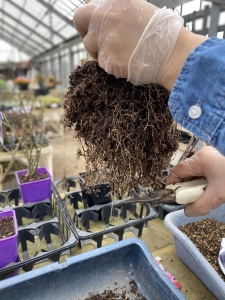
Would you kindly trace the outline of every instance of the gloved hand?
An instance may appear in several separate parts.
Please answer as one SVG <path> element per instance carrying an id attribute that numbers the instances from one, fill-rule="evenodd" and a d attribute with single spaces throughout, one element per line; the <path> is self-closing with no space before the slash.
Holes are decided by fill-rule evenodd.
<path id="1" fill-rule="evenodd" d="M 87 4 L 77 9 L 74 16 L 74 24 L 76 29 L 83 39 L 84 46 L 89 54 L 94 58 L 98 60 L 100 66 L 107 72 L 114 75 L 118 78 L 126 78 L 132 83 L 136 85 L 151 83 L 160 83 L 164 72 L 172 53 L 180 31 L 183 24 L 183 18 L 176 14 L 170 9 L 160 9 L 153 5 L 142 0 L 92 0 Z"/>
<path id="2" fill-rule="evenodd" d="M 195 202 L 191 203 L 186 206 L 184 211 L 186 216 L 193 217 L 207 214 L 215 209 L 225 202 L 225 157 L 215 148 L 210 146 L 206 146 L 201 149 L 198 153 L 191 157 L 177 164 L 171 171 L 169 175 L 166 183 L 169 184 L 180 182 L 185 178 L 203 176 L 207 179 L 209 184 L 202 196 Z"/>

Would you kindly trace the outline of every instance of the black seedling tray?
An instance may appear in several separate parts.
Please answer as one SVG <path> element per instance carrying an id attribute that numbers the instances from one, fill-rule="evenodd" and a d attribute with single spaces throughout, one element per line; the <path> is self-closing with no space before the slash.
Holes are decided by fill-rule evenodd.
<path id="1" fill-rule="evenodd" d="M 175 202 L 174 203 L 166 204 L 161 204 L 156 207 L 156 208 L 159 213 L 158 217 L 162 220 L 166 219 L 165 218 L 168 213 L 177 211 L 185 208 L 186 204 L 179 204 Z"/>
<path id="2" fill-rule="evenodd" d="M 62 208 L 64 207 L 58 205 L 57 199 L 53 198 L 51 201 L 47 199 L 41 202 L 23 204 L 20 195 L 19 189 L 11 189 L 13 190 L 1 191 L 0 194 L 0 211 L 3 211 L 11 209 L 15 211 L 18 225 L 18 240 L 19 254 L 18 261 L 11 263 L 3 268 L 0 269 L 0 279 L 3 279 L 12 273 L 15 274 L 21 269 L 26 272 L 32 270 L 36 264 L 41 263 L 46 261 L 55 262 L 59 261 L 61 255 L 70 255 L 70 248 L 74 247 L 78 242 L 78 236 L 72 227 L 74 227 L 73 223 L 68 213 Z"/>
<path id="3" fill-rule="evenodd" d="M 73 231 L 78 233 L 79 241 L 81 247 L 86 244 L 92 244 L 98 248 L 102 246 L 103 239 L 108 238 L 112 238 L 116 241 L 122 240 L 125 232 L 132 231 L 136 236 L 140 237 L 144 226 L 147 226 L 148 221 L 158 217 L 158 212 L 148 204 L 136 204 L 134 203 L 124 204 L 119 207 L 113 207 L 113 204 L 118 204 L 120 200 L 111 201 L 105 204 L 100 204 L 88 207 L 86 200 L 83 196 L 83 191 L 82 189 L 71 191 L 71 189 L 77 186 L 76 183 L 82 184 L 82 180 L 79 175 L 67 179 L 67 192 L 63 194 L 63 199 L 60 190 L 61 183 L 66 184 L 61 180 L 57 180 L 53 182 L 52 188 L 54 197 L 66 208 L 74 223 Z"/>

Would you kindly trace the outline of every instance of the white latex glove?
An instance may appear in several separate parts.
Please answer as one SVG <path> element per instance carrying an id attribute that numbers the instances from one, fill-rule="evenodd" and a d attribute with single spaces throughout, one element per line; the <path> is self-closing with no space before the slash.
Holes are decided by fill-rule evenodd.
<path id="1" fill-rule="evenodd" d="M 166 183 L 169 184 L 180 182 L 185 178 L 203 176 L 207 179 L 209 184 L 202 196 L 195 202 L 187 205 L 184 212 L 186 216 L 193 217 L 207 214 L 215 209 L 225 202 L 225 157 L 215 148 L 210 146 L 206 146 L 201 149 L 198 153 L 191 157 L 176 165 L 171 171 L 169 175 Z"/>
<path id="2" fill-rule="evenodd" d="M 183 19 L 179 16 L 169 9 L 160 9 L 153 5 L 142 0 L 92 0 L 87 4 L 77 9 L 74 16 L 74 24 L 76 29 L 83 39 L 84 46 L 89 54 L 94 58 L 98 60 L 100 66 L 108 73 L 112 74 L 118 78 L 126 78 L 132 83 L 136 85 L 151 83 L 160 83 L 164 71 L 169 60 L 176 42 L 179 33 L 183 24 Z"/>

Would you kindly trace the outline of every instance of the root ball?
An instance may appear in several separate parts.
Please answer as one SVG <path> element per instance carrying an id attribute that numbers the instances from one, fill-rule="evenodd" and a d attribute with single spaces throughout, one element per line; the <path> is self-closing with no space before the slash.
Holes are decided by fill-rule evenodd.
<path id="1" fill-rule="evenodd" d="M 117 79 L 112 75 L 107 74 L 95 61 L 89 61 L 83 67 L 78 67 L 70 74 L 70 85 L 64 101 L 64 125 L 73 131 L 81 144 L 81 148 L 78 154 L 84 156 L 86 161 L 86 184 L 91 185 L 108 181 L 113 191 L 114 189 L 123 193 L 131 188 L 136 188 L 138 184 L 147 187 L 154 187 L 157 179 L 161 176 L 163 168 L 167 167 L 173 154 L 178 149 L 179 135 L 176 125 L 173 120 L 168 107 L 169 91 L 160 85 L 154 84 L 135 86 L 123 79 Z"/>

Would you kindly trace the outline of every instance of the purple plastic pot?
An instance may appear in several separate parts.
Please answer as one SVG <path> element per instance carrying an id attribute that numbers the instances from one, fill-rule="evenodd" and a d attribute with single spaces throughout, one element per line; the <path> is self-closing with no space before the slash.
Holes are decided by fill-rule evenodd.
<path id="1" fill-rule="evenodd" d="M 30 202 L 37 202 L 42 201 L 47 199 L 51 199 L 51 189 L 52 175 L 51 175 L 46 167 L 39 167 L 37 170 L 37 174 L 40 174 L 47 173 L 49 177 L 45 179 L 40 180 L 26 183 L 20 183 L 19 179 L 19 175 L 23 175 L 27 173 L 27 170 L 24 170 L 15 172 L 16 179 L 21 193 L 22 199 L 24 204 Z"/>
<path id="2" fill-rule="evenodd" d="M 9 211 L 0 212 L 0 220 L 2 220 L 4 216 L 5 217 L 13 217 L 14 221 L 15 235 L 12 236 L 7 238 L 1 239 L 0 240 L 0 268 L 2 268 L 11 263 L 12 262 L 16 262 L 18 259 L 18 249 L 17 238 L 18 234 L 16 217 L 15 212 L 14 210 L 7 210 Z"/>

